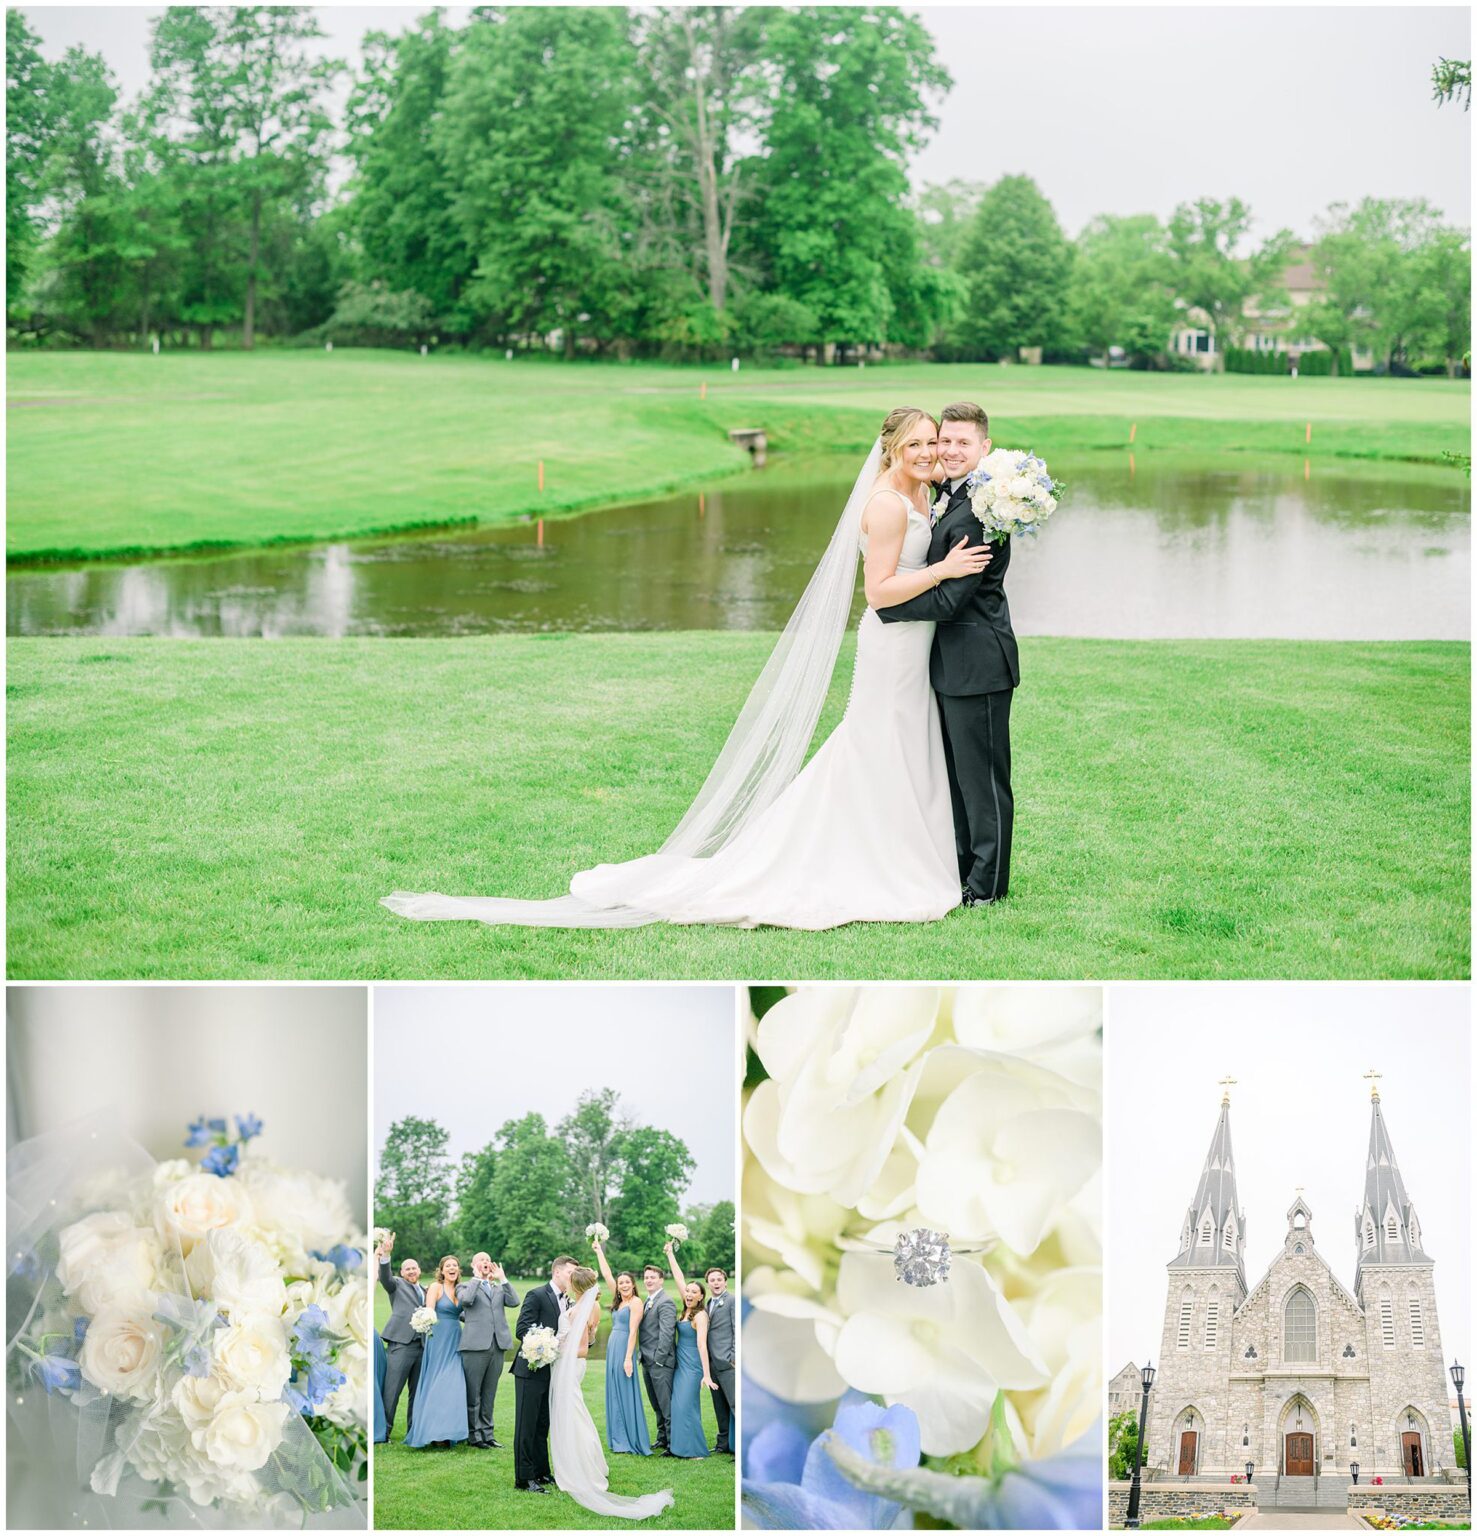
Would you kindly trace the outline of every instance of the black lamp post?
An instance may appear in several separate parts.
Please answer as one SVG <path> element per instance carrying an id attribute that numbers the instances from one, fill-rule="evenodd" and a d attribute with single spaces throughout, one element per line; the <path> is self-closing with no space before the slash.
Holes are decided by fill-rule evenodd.
<path id="1" fill-rule="evenodd" d="M 1465 1373 L 1459 1362 L 1454 1362 L 1450 1369 L 1451 1375 L 1457 1395 L 1467 1479 L 1469 1510 L 1471 1503 L 1471 1450 L 1467 1416 L 1463 1392 Z"/>
<path id="2" fill-rule="evenodd" d="M 1138 1437 L 1125 1526 L 1130 1529 L 1140 1528 L 1141 1471 L 1149 1394 L 1155 1378 L 1156 1372 L 1152 1364 L 1146 1364 L 1141 1373 L 1142 1385 L 1142 1398 Z"/>
<path id="3" fill-rule="evenodd" d="M 1246 1481 L 1249 1485 L 1253 1482 L 1254 1472 L 1254 1463 L 1248 1460 L 1245 1464 Z"/>
<path id="4" fill-rule="evenodd" d="M 1350 1465 L 1351 1477 L 1353 1484 L 1357 1485 L 1359 1479 L 1360 1463 L 1354 1460 Z"/>

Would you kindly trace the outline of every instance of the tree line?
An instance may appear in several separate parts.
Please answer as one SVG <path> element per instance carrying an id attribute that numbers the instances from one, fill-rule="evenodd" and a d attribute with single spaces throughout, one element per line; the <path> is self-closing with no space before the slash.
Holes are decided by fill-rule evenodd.
<path id="1" fill-rule="evenodd" d="M 485 1146 L 453 1163 L 448 1151 L 449 1133 L 434 1119 L 411 1116 L 393 1123 L 381 1152 L 375 1188 L 374 1222 L 396 1232 L 395 1260 L 415 1256 L 426 1269 L 451 1252 L 465 1260 L 484 1249 L 512 1275 L 542 1274 L 559 1253 L 589 1254 L 585 1226 L 600 1221 L 611 1233 L 605 1248 L 614 1269 L 639 1269 L 647 1262 L 663 1263 L 666 1226 L 683 1220 L 691 1235 L 678 1251 L 685 1269 L 698 1274 L 707 1266 L 735 1271 L 735 1203 L 682 1204 L 696 1165 L 684 1141 L 664 1129 L 636 1124 L 623 1110 L 613 1089 L 583 1093 L 575 1109 L 552 1129 L 537 1112 L 505 1122 Z"/>
<path id="2" fill-rule="evenodd" d="M 1071 240 L 1029 176 L 910 189 L 907 161 L 926 141 L 952 80 L 921 21 L 894 7 L 477 7 L 459 28 L 435 10 L 401 33 L 369 32 L 338 122 L 326 105 L 347 66 L 318 56 L 319 25 L 309 9 L 172 6 L 152 24 L 149 87 L 125 105 L 101 56 L 77 46 L 49 64 L 20 12 L 7 12 L 7 271 L 12 339 L 103 347 L 277 340 L 560 350 L 563 354 L 686 359 L 789 353 L 841 361 L 878 347 L 955 359 L 1014 358 L 1024 346 L 1064 361 L 1119 353 L 1134 366 L 1168 366 L 1168 336 L 1192 306 L 1225 349 L 1240 340 L 1249 301 L 1266 314 L 1288 307 L 1282 274 L 1297 250 L 1288 230 L 1254 241 L 1251 210 L 1237 199 L 1185 202 L 1170 217 L 1102 215 Z M 1334 348 L 1370 345 L 1389 366 L 1455 365 L 1465 352 L 1470 300 L 1469 238 L 1423 201 L 1370 200 L 1326 214 L 1310 253 L 1326 296 L 1300 317 L 1306 332 Z"/>

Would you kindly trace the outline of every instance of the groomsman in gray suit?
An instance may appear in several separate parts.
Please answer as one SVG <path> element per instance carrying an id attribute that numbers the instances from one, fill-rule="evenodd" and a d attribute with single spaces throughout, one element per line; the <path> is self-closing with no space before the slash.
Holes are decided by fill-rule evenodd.
<path id="1" fill-rule="evenodd" d="M 671 1395 L 676 1359 L 676 1306 L 664 1289 L 665 1272 L 656 1264 L 647 1264 L 643 1271 L 646 1300 L 638 1337 L 641 1364 L 648 1395 L 657 1410 L 659 1423 L 656 1451 L 671 1456 L 670 1443 Z"/>
<path id="2" fill-rule="evenodd" d="M 425 1305 L 425 1292 L 420 1283 L 420 1267 L 414 1259 L 404 1259 L 399 1277 L 392 1276 L 390 1264 L 395 1235 L 392 1231 L 378 1254 L 379 1282 L 391 1298 L 391 1314 L 381 1333 L 387 1355 L 383 1394 L 387 1431 L 392 1430 L 401 1390 L 408 1384 L 410 1392 L 406 1430 L 409 1434 L 424 1345 L 423 1337 L 411 1327 L 410 1319 L 414 1311 Z"/>
<path id="3" fill-rule="evenodd" d="M 709 1321 L 707 1344 L 711 1376 L 718 1386 L 711 1393 L 717 1424 L 716 1452 L 733 1454 L 737 1442 L 735 1374 L 735 1333 L 736 1303 L 734 1295 L 727 1289 L 727 1272 L 719 1266 L 706 1270 L 705 1278 L 710 1295 L 706 1305 Z"/>
<path id="4" fill-rule="evenodd" d="M 475 1448 L 503 1448 L 494 1438 L 494 1412 L 496 1393 L 505 1352 L 512 1346 L 513 1336 L 504 1308 L 519 1305 L 519 1297 L 502 1270 L 485 1252 L 476 1253 L 472 1261 L 473 1278 L 458 1287 L 457 1301 L 463 1309 L 461 1341 L 459 1346 L 466 1384 L 469 1445 Z"/>

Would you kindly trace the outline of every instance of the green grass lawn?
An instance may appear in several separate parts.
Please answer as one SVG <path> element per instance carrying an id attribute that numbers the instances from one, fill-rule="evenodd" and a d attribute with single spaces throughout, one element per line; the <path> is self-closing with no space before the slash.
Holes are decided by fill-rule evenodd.
<path id="1" fill-rule="evenodd" d="M 1132 642 L 1028 638 L 1013 719 L 1017 824 L 1010 901 L 927 925 L 856 925 L 820 934 L 660 926 L 624 931 L 531 930 L 402 921 L 377 904 L 395 889 L 544 897 L 562 892 L 572 870 L 654 849 L 689 804 L 773 642 L 768 634 L 683 634 L 382 641 L 11 640 L 9 651 L 9 966 L 12 977 L 750 978 L 1465 977 L 1469 972 L 1469 647 L 1452 643 Z M 839 715 L 850 679 L 849 640 L 822 728 Z"/>
<path id="2" fill-rule="evenodd" d="M 1197 1519 L 1180 1519 L 1143 1522 L 1142 1529 L 1165 1530 L 1229 1530 L 1238 1522 L 1222 1517 L 1206 1517 Z"/>
<path id="3" fill-rule="evenodd" d="M 1123 449 L 1136 425 L 1135 451 L 1244 451 L 1432 460 L 1468 446 L 1470 391 L 1466 381 L 1282 379 L 1234 375 L 1163 375 L 1082 369 L 916 364 L 856 369 L 727 369 L 525 361 L 340 349 L 337 353 L 286 351 L 206 354 L 12 353 L 8 359 L 8 553 L 11 559 L 82 558 L 344 537 L 427 526 L 500 521 L 638 499 L 740 468 L 748 461 L 726 436 L 730 427 L 763 426 L 781 451 L 865 448 L 887 408 L 903 402 L 940 408 L 949 399 L 976 397 L 991 411 L 996 439 L 1053 454 L 1082 449 Z M 538 461 L 546 464 L 546 490 L 537 488 Z"/>
<path id="4" fill-rule="evenodd" d="M 389 1444 L 373 1447 L 374 1523 L 378 1529 L 482 1529 L 486 1530 L 581 1529 L 734 1529 L 735 1459 L 716 1455 L 700 1460 L 610 1455 L 610 1491 L 627 1496 L 671 1488 L 676 1502 L 655 1519 L 638 1523 L 602 1519 L 559 1492 L 541 1496 L 521 1494 L 513 1489 L 513 1440 L 515 1401 L 512 1379 L 505 1374 L 495 1404 L 494 1433 L 505 1449 L 481 1452 L 462 1445 L 448 1450 L 404 1448 L 403 1443 L 408 1402 L 403 1394 Z M 604 1360 L 591 1355 L 584 1381 L 584 1397 L 598 1428 L 604 1431 Z M 701 1391 L 703 1419 L 710 1446 L 716 1440 L 716 1422 L 709 1393 Z M 376 1286 L 376 1328 L 382 1327 L 388 1315 L 388 1297 Z M 542 1279 L 512 1280 L 519 1296 Z M 647 1404 L 648 1428 L 655 1439 L 655 1414 Z M 602 1341 L 608 1331 L 608 1311 L 602 1322 Z"/>

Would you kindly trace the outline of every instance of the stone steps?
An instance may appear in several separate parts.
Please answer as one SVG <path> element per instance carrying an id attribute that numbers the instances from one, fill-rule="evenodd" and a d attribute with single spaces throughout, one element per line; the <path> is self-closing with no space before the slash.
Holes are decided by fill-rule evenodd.
<path id="1" fill-rule="evenodd" d="M 1258 1488 L 1258 1508 L 1262 1510 L 1276 1509 L 1283 1512 L 1347 1509 L 1352 1485 L 1348 1481 L 1323 1479 L 1293 1479 L 1283 1478 L 1278 1487 L 1264 1486 Z"/>

